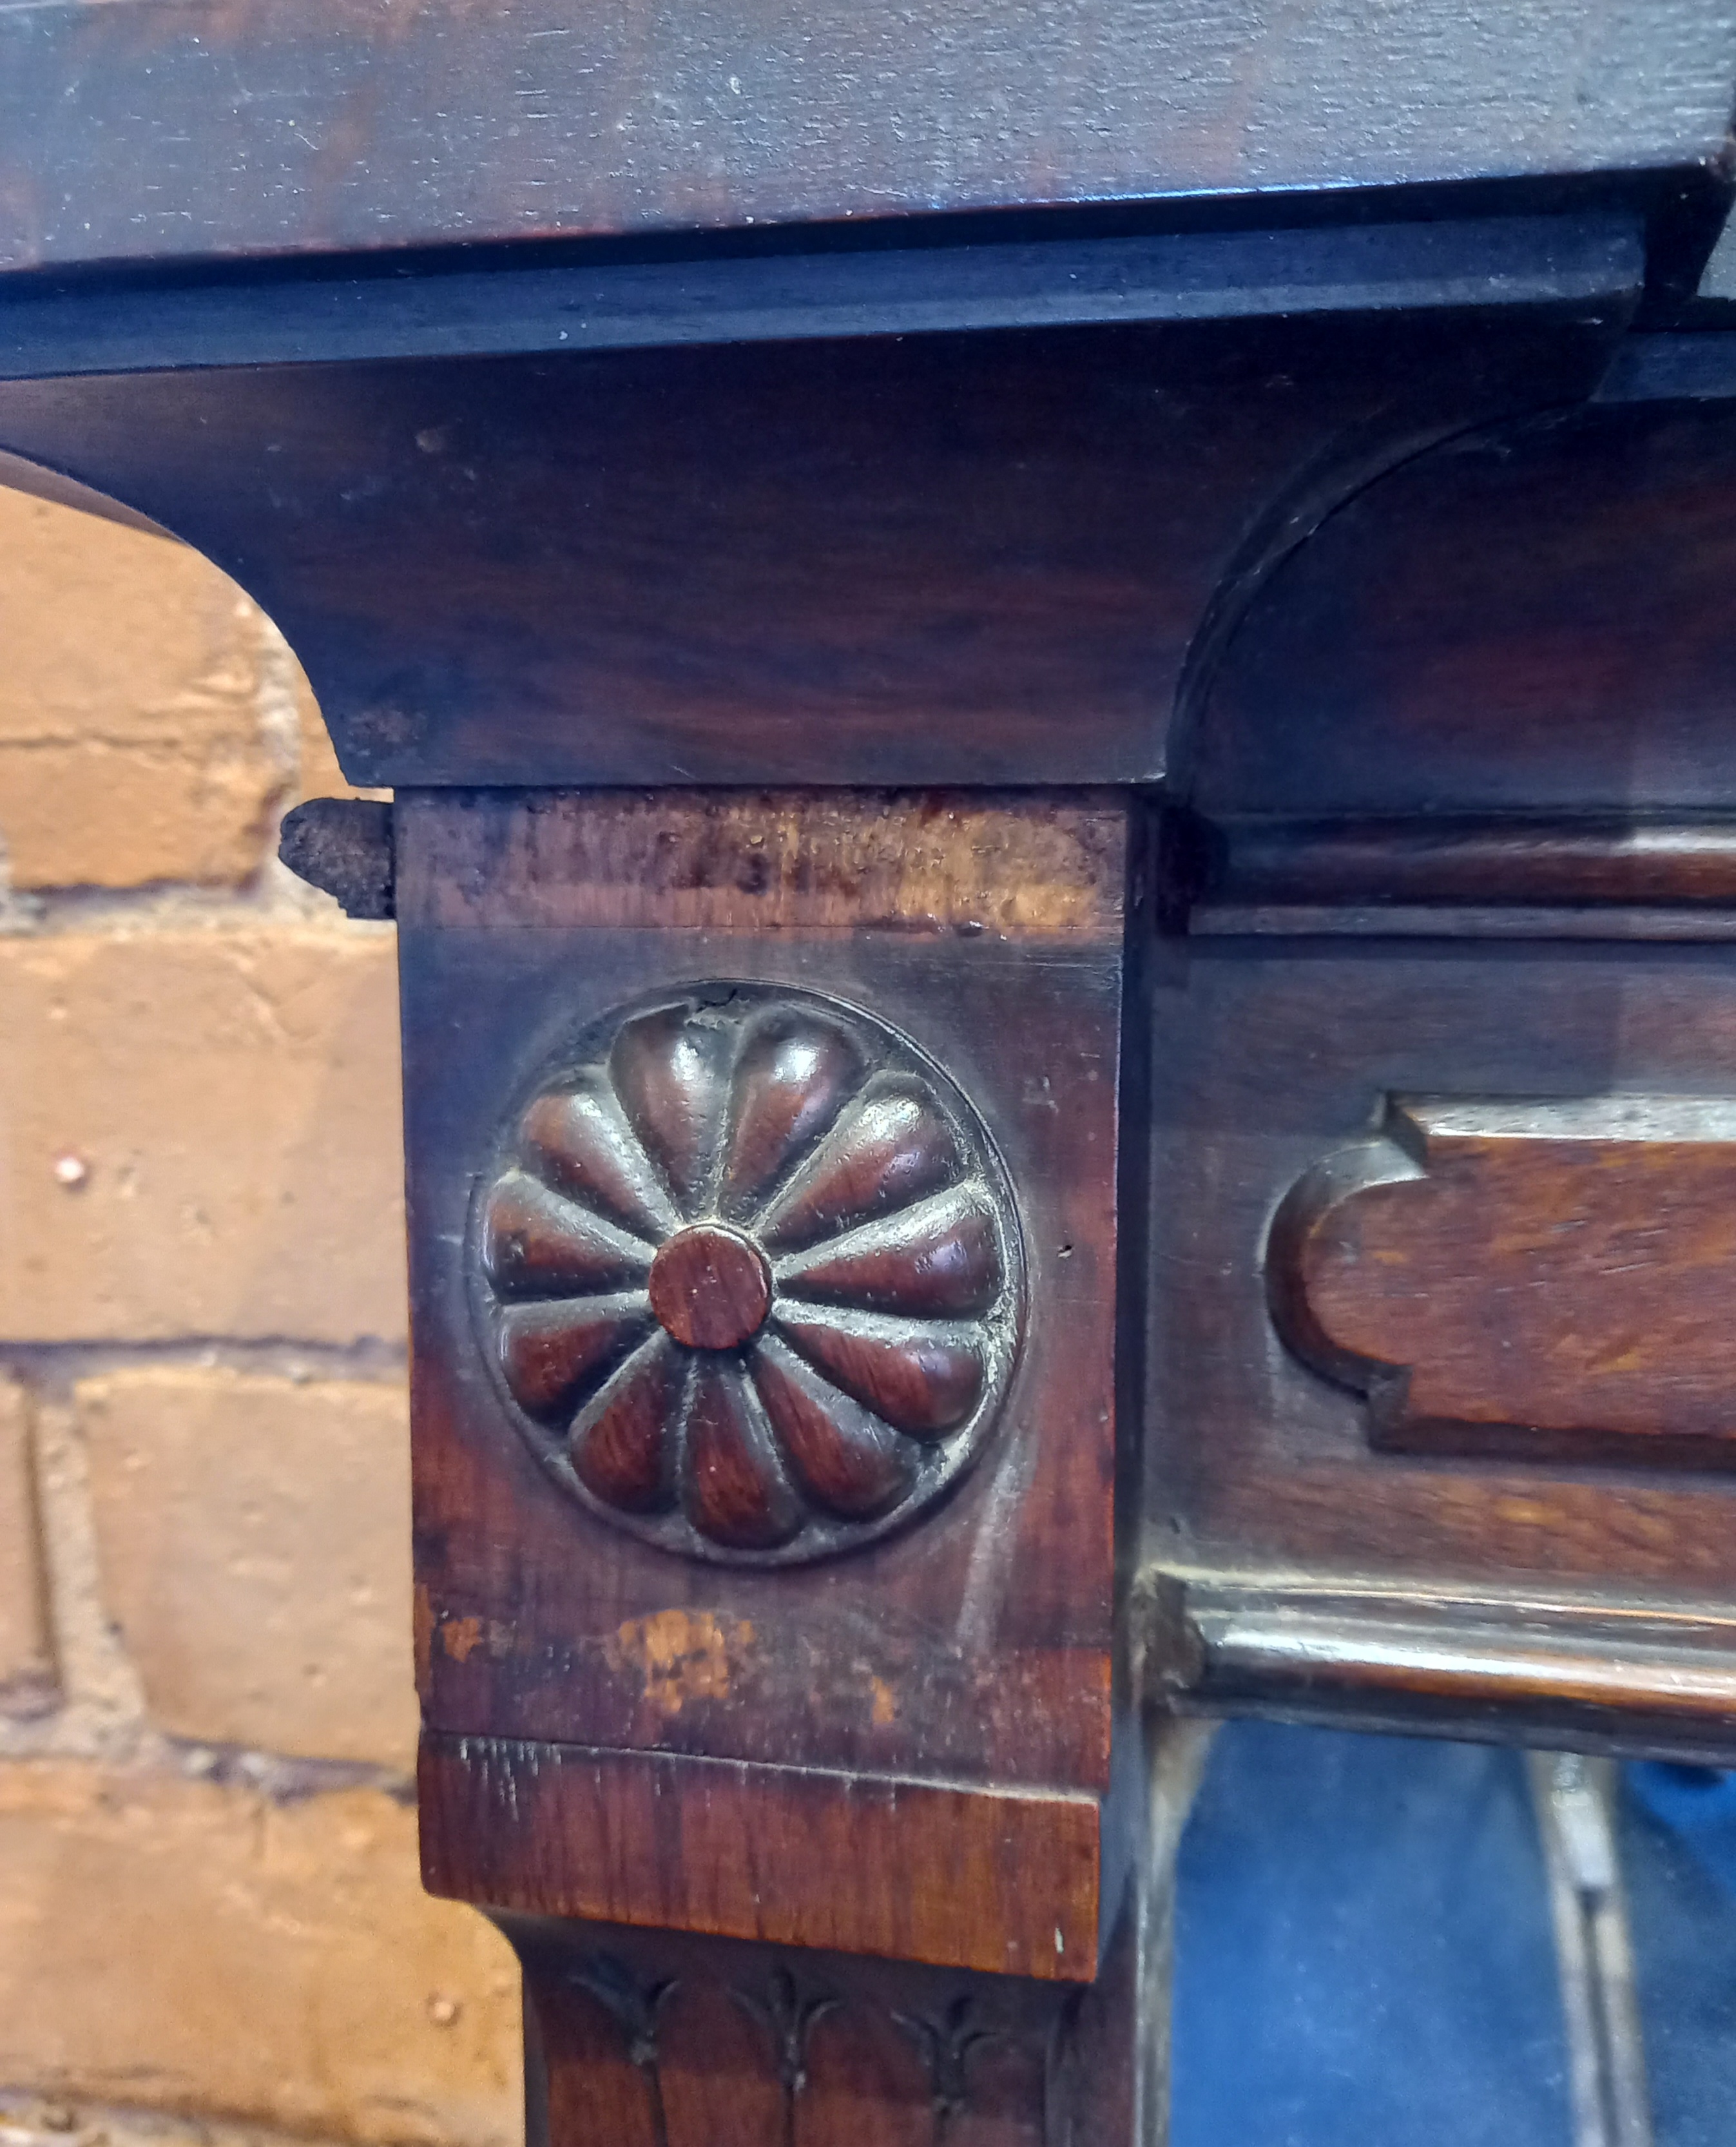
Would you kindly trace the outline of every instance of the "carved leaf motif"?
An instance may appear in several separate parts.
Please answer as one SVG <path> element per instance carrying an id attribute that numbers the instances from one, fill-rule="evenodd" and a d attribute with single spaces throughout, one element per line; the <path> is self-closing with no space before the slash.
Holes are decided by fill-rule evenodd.
<path id="1" fill-rule="evenodd" d="M 808 2042 L 818 2022 L 839 2009 L 842 2001 L 829 1993 L 803 1999 L 798 1996 L 794 1980 L 787 1970 L 778 1969 L 769 1976 L 763 1997 L 738 1986 L 731 1990 L 738 2004 L 763 2029 L 770 2041 L 779 2082 L 785 2093 L 788 2105 L 806 2090 Z"/>
<path id="2" fill-rule="evenodd" d="M 641 1982 L 625 1964 L 611 1954 L 593 1954 L 570 1973 L 569 1980 L 604 2007 L 614 2019 L 623 2036 L 628 2060 L 645 2077 L 655 2147 L 668 2147 L 668 2124 L 661 2075 L 662 2058 L 659 2034 L 659 2015 L 681 1986 L 674 1977 L 649 1983 Z"/>
<path id="3" fill-rule="evenodd" d="M 659 2013 L 680 1987 L 673 1976 L 646 1984 L 613 1954 L 593 1954 L 569 1973 L 571 1981 L 605 2007 L 616 2021 L 627 2041 L 628 2060 L 642 2069 L 656 2066 L 659 2061 L 658 2025 Z"/>
<path id="4" fill-rule="evenodd" d="M 972 2065 L 984 2048 L 1005 2039 L 1002 2030 L 979 2024 L 974 1999 L 967 1994 L 953 2001 L 940 2019 L 898 2013 L 893 2018 L 917 2045 L 928 2072 L 938 2139 L 943 2139 L 953 2119 L 966 2114 L 970 2102 Z"/>
<path id="5" fill-rule="evenodd" d="M 477 1204 L 472 1265 L 478 1312 L 505 1386 L 548 1464 L 593 1504 L 669 1547 L 702 1555 L 763 1559 L 822 1555 L 867 1539 L 939 1494 L 978 1450 L 1011 1368 L 1020 1307 L 1017 1232 L 1000 1169 L 968 1108 L 898 1039 L 866 1016 L 803 993 L 723 985 L 622 1018 L 593 1056 L 562 1069 L 518 1115 Z"/>

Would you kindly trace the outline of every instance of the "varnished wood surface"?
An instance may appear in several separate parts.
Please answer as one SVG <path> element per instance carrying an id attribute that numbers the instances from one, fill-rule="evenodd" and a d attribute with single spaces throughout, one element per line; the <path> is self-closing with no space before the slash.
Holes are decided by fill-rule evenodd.
<path id="1" fill-rule="evenodd" d="M 1626 810 L 1561 813 L 1420 814 L 1413 818 L 1230 818 L 1212 821 L 1173 808 L 1164 816 L 1168 868 L 1164 905 L 1171 928 L 1203 936 L 1318 936 L 1722 942 L 1736 937 L 1736 823 L 1718 813 L 1672 812 L 1642 796 Z"/>
<path id="2" fill-rule="evenodd" d="M 1290 1571 L 1414 1589 L 1472 1579 L 1564 1594 L 1593 1589 L 1629 1605 L 1668 1593 L 1714 1606 L 1736 1594 L 1733 1489 L 1718 1473 L 1684 1469 L 1680 1452 L 1626 1446 L 1550 1459 L 1413 1457 L 1375 1449 L 1362 1397 L 1299 1360 L 1272 1324 L 1264 1278 L 1269 1219 L 1290 1186 L 1333 1154 L 1370 1137 L 1389 1096 L 1574 1099 L 1715 1098 L 1728 1093 L 1736 1006 L 1728 958 L 1719 949 L 1483 947 L 1198 941 L 1157 972 L 1153 994 L 1153 1164 L 1148 1555 L 1158 1564 L 1200 1572 Z M 1655 1211 L 1635 1214 L 1638 1256 L 1680 1229 L 1686 1289 L 1692 1289 L 1696 1244 L 1723 1229 L 1722 1199 L 1666 1170 Z M 1452 1289 L 1472 1296 L 1505 1254 L 1473 1237 Z M 1572 1309 L 1490 1311 L 1492 1344 L 1501 1318 L 1598 1321 L 1594 1297 L 1576 1291 Z M 1492 1360 L 1469 1355 L 1462 1376 L 1500 1383 Z M 1452 1298 L 1412 1319 L 1419 1343 Z"/>
<path id="3" fill-rule="evenodd" d="M 988 0 L 963 0 L 930 22 L 879 0 L 825 0 L 796 23 L 760 0 L 735 0 L 703 13 L 633 4 L 578 17 L 546 0 L 514 0 L 481 14 L 454 0 L 420 0 L 384 19 L 335 3 L 251 5 L 238 0 L 128 0 L 98 9 L 58 0 L 0 15 L 0 265 L 9 267 L 337 251 L 1234 192 L 1698 166 L 1721 153 L 1733 78 L 1724 14 L 1713 0 L 1658 0 L 1640 15 L 1607 0 L 1543 0 L 1519 15 L 1422 0 L 1373 21 L 1350 0 L 1318 0 L 1277 18 L 1247 0 L 1147 9 L 1129 0 L 1077 0 L 1051 15 L 1013 17 Z"/>
<path id="4" fill-rule="evenodd" d="M 1093 1796 L 1003 1793 L 730 1762 L 450 1736 L 425 1739 L 418 1778 L 424 1879 L 431 1891 L 498 1908 L 761 1939 L 1052 1979 L 1089 1981 L 1098 1955 L 1099 1804 Z"/>
<path id="5" fill-rule="evenodd" d="M 1459 817 L 1436 813 L 1408 819 L 1221 820 L 1198 829 L 1199 900 L 1218 913 L 1211 928 L 1223 929 L 1223 908 L 1249 913 L 1298 908 L 1315 912 L 1469 907 L 1483 917 L 1497 908 L 1586 909 L 1597 903 L 1629 908 L 1736 908 L 1736 817 L 1676 814 L 1638 803 L 1624 813 Z"/>
<path id="6" fill-rule="evenodd" d="M 610 2147 L 1103 2147 L 1133 2139 L 1137 2034 L 1131 1919 L 1124 1916 L 1103 1974 L 1091 1989 L 828 1954 L 508 1915 L 500 1919 L 525 1965 L 528 2070 L 535 2086 L 528 2132 L 532 2147 L 565 2139 L 606 2140 Z"/>
<path id="7" fill-rule="evenodd" d="M 1163 1602 L 1146 1596 L 1133 1613 L 1137 1644 L 1145 1649 L 1148 1689 L 1179 1694 L 1185 1707 L 1280 1712 L 1303 1719 L 1728 1765 L 1736 1746 L 1736 1628 L 1728 1611 L 1663 1598 L 1626 1605 L 1596 1596 L 1562 1599 L 1535 1592 L 1457 1594 L 1420 1585 L 1404 1594 L 1248 1575 L 1209 1574 L 1176 1580 Z"/>
<path id="8" fill-rule="evenodd" d="M 0 384 L 0 448 L 65 472 L 197 544 L 263 603 L 303 660 L 352 781 L 394 785 L 1057 783 L 1141 781 L 1162 773 L 1174 697 L 1284 552 L 1372 475 L 1467 423 L 1588 393 L 1638 293 L 1635 263 L 1616 260 L 1605 288 L 1550 305 L 1223 323 L 383 364 L 264 367 Z"/>
<path id="9" fill-rule="evenodd" d="M 1208 818 L 1270 814 L 1300 819 L 1513 815 L 1533 826 L 1553 810 L 1609 817 L 1718 814 L 1730 808 L 1728 681 L 1736 655 L 1736 630 L 1722 593 L 1736 568 L 1736 403 L 1634 403 L 1571 411 L 1456 440 L 1386 476 L 1341 508 L 1271 577 L 1250 608 L 1213 684 L 1194 706 L 1178 772 L 1190 798 Z M 1609 856 L 1602 893 L 1651 901 L 1691 893 L 1684 856 L 1668 875 L 1637 836 Z M 1391 860 L 1399 878 L 1414 878 L 1418 830 L 1410 860 Z M 1559 834 L 1554 854 L 1563 868 L 1578 838 Z"/>
<path id="10" fill-rule="evenodd" d="M 1028 918 L 1003 936 L 975 897 L 995 849 L 993 812 L 1011 863 L 1043 856 L 1023 803 L 1001 800 L 950 819 L 948 803 L 866 798 L 831 803 L 815 824 L 853 810 L 888 856 L 888 827 L 903 816 L 917 861 L 957 846 L 959 930 L 941 898 L 948 876 L 922 870 L 908 884 L 908 914 L 876 897 L 854 933 L 842 930 L 837 878 L 820 873 L 798 901 L 794 870 L 763 879 L 756 863 L 785 839 L 787 807 L 669 819 L 704 834 L 708 916 L 736 915 L 737 928 L 553 925 L 558 880 L 523 898 L 479 884 L 475 913 L 539 921 L 431 925 L 413 905 L 402 928 L 411 1211 L 416 1513 L 423 1699 L 436 1730 L 747 1759 L 827 1769 L 1101 1794 L 1108 1784 L 1114 1433 L 1117 1119 L 1123 922 L 1108 868 L 1118 843 L 1127 870 L 1126 806 L 1062 804 L 1053 838 L 1091 868 L 1057 909 L 1035 875 Z M 631 1539 L 553 1484 L 504 1409 L 478 1340 L 462 1259 L 472 1192 L 561 1041 L 611 1007 L 713 978 L 805 988 L 871 1011 L 930 1056 L 984 1119 L 1018 1201 L 1029 1314 L 996 1429 L 969 1474 L 901 1531 L 813 1569 L 766 1571 L 699 1563 Z M 408 904 L 438 876 L 446 834 L 461 864 L 493 809 L 420 798 L 400 815 L 400 868 Z M 643 825 L 644 802 L 630 795 L 569 809 Z M 494 854 L 521 861 L 532 853 L 505 836 Z"/>
<path id="11" fill-rule="evenodd" d="M 772 1279 L 766 1259 L 752 1241 L 727 1225 L 700 1224 L 679 1231 L 660 1248 L 648 1273 L 648 1294 L 653 1313 L 671 1339 L 685 1347 L 716 1350 L 733 1349 L 755 1335 L 764 1323 L 771 1299 Z"/>
<path id="12" fill-rule="evenodd" d="M 1303 1176 L 1282 1202 L 1268 1241 L 1267 1285 L 1281 1334 L 1308 1363 L 1368 1395 L 1373 1435 L 1385 1443 L 1443 1451 L 1523 1452 L 1574 1460 L 1623 1453 L 1637 1464 L 1673 1459 L 1705 1467 L 1736 1459 L 1736 1347 L 1727 1312 L 1736 1271 L 1736 1102 L 1636 1096 L 1568 1101 L 1393 1099 L 1377 1136 L 1338 1150 Z"/>
<path id="13" fill-rule="evenodd" d="M 475 1200 L 467 1259 L 483 1353 L 501 1379 L 496 1398 L 558 1486 L 667 1552 L 798 1564 L 859 1548 L 933 1507 L 993 1439 L 1026 1318 L 1014 1199 L 973 1108 L 883 1023 L 828 997 L 718 978 L 610 1017 L 505 1124 L 488 1183 Z"/>

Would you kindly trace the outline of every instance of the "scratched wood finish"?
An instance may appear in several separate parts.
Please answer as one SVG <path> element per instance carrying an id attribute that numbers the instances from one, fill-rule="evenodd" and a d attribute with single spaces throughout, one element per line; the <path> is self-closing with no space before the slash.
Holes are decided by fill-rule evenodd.
<path id="1" fill-rule="evenodd" d="M 855 797 L 825 791 L 723 793 L 698 802 L 678 791 L 546 795 L 517 808 L 485 793 L 456 798 L 414 793 L 401 803 L 398 913 L 407 926 L 716 930 L 948 933 L 1013 939 L 1098 936 L 1118 929 L 1125 897 L 1126 847 L 1123 823 L 1102 795 L 1056 788 L 1036 801 L 962 791 Z"/>
<path id="2" fill-rule="evenodd" d="M 1468 423 L 1585 393 L 1602 371 L 1638 290 L 1631 263 L 1602 290 L 1553 304 L 1381 315 L 384 364 L 268 365 L 0 384 L 0 448 L 68 473 L 191 541 L 257 598 L 298 653 L 352 781 L 391 785 L 1053 783 L 1143 781 L 1163 772 L 1169 709 L 1199 646 L 1216 647 L 1248 593 L 1298 535 L 1380 469 Z"/>
<path id="3" fill-rule="evenodd" d="M 1715 948 L 1198 940 L 1153 978 L 1153 1275 L 1147 1496 L 1151 1556 L 1178 1574 L 1287 1571 L 1420 1589 L 1468 1580 L 1559 1599 L 1597 1594 L 1613 1604 L 1668 1597 L 1686 1604 L 1728 1604 L 1736 1593 L 1733 1487 L 1717 1473 L 1683 1467 L 1661 1435 L 1673 1409 L 1701 1435 L 1718 1428 L 1712 1385 L 1698 1394 L 1683 1347 L 1633 1337 L 1652 1369 L 1652 1417 L 1643 1403 L 1618 1459 L 1578 1430 L 1558 1444 L 1553 1465 L 1495 1454 L 1457 1460 L 1378 1450 L 1370 1442 L 1366 1404 L 1356 1391 L 1307 1364 L 1280 1338 L 1267 1304 L 1268 1222 L 1288 1193 L 1330 1157 L 1368 1140 L 1386 1098 L 1458 1096 L 1541 1099 L 1559 1124 L 1584 1098 L 1652 1099 L 1691 1131 L 1693 1100 L 1727 1094 L 1736 1059 L 1736 987 L 1728 956 Z M 1546 1251 L 1570 1297 L 1559 1314 L 1490 1289 L 1483 1311 L 1468 1307 L 1482 1287 L 1520 1273 L 1480 1223 L 1460 1232 L 1450 1285 L 1431 1267 L 1438 1299 L 1408 1314 L 1420 1367 L 1455 1300 L 1482 1317 L 1488 1347 L 1445 1370 L 1457 1405 L 1483 1406 L 1504 1378 L 1493 1344 L 1605 1322 L 1598 1291 L 1642 1287 L 1598 1264 L 1578 1278 L 1562 1273 L 1573 1256 Z M 1690 1322 L 1725 1224 L 1720 1199 L 1683 1152 L 1648 1143 L 1613 1164 L 1603 1149 L 1603 1175 L 1625 1188 L 1631 1259 L 1673 1242 L 1682 1305 L 1668 1307 L 1669 1280 L 1652 1270 L 1660 1315 Z M 1591 1198 L 1583 1168 L 1558 1153 L 1536 1192 L 1577 1203 Z M 1393 1187 L 1428 1203 L 1437 1167 Z M 1520 1234 L 1534 1245 L 1542 1235 L 1538 1200 L 1527 1199 Z M 1725 1169 L 1715 1144 L 1698 1164 Z"/>
<path id="4" fill-rule="evenodd" d="M 432 1892 L 508 1910 L 608 1920 L 891 1957 L 1048 1980 L 1090 1981 L 1098 1963 L 1099 1805 L 1095 1797 L 1007 1794 L 735 1763 L 436 1735 L 424 1739 L 418 1776 L 424 1879 Z"/>
<path id="5" fill-rule="evenodd" d="M 1543 1453 L 1570 1461 L 1622 1452 L 1636 1464 L 1675 1459 L 1700 1465 L 1736 1459 L 1736 1345 L 1727 1310 L 1736 1271 L 1736 1102 L 1638 1097 L 1544 1102 L 1393 1099 L 1379 1136 L 1339 1149 L 1303 1174 L 1280 1205 L 1268 1246 L 1267 1281 L 1280 1333 L 1308 1363 L 1368 1395 L 1370 1429 L 1382 1443 L 1436 1449 Z"/>
<path id="6" fill-rule="evenodd" d="M 1123 1919 L 1098 1984 L 1087 1989 L 855 1957 L 512 1915 L 499 1919 L 526 1970 L 528 2069 L 541 2089 L 529 2114 L 532 2147 L 568 2139 L 604 2139 L 613 2147 L 1082 2147 L 1133 2139 L 1135 2020 L 1131 1917 Z"/>
<path id="7" fill-rule="evenodd" d="M 1133 811 L 1113 795 L 768 797 L 608 794 L 530 798 L 420 793 L 400 800 L 398 839 L 410 1197 L 418 1658 L 427 1723 L 436 1734 L 612 1749 L 626 1811 L 651 1827 L 655 1755 L 748 1764 L 732 1840 L 753 1834 L 753 1765 L 774 1761 L 763 1794 L 868 1776 L 842 1794 L 885 1853 L 863 1858 L 790 1809 L 766 1838 L 789 1844 L 784 1934 L 868 1944 L 913 1944 L 984 1962 L 996 1943 L 1036 1974 L 1088 1972 L 1108 1848 L 1084 1849 L 1110 1788 L 1120 1005 Z M 833 1021 L 884 1023 L 981 1114 L 1016 1204 L 1025 1309 L 1016 1360 L 978 1457 L 889 1535 L 860 1540 L 843 1528 L 827 1564 L 777 1569 L 672 1554 L 560 1489 L 505 1412 L 479 1342 L 463 1254 L 473 1187 L 493 1184 L 500 1130 L 541 1093 L 565 1038 L 613 1008 L 711 979 L 720 1008 L 783 993 L 823 1015 L 803 1049 L 818 1067 Z M 629 1919 L 705 1919 L 704 1889 L 725 1884 L 728 1858 L 679 1859 L 689 1899 L 656 1859 L 631 1863 L 607 1899 L 583 1892 L 601 1867 L 595 1829 L 514 1835 L 493 1879 L 471 1874 L 487 1898 L 523 1899 L 539 1854 L 573 1854 L 559 1889 L 538 1901 Z M 937 1309 L 962 1335 L 1013 1269 L 966 1229 L 908 1284 L 876 1266 L 862 1286 Z M 988 1875 L 1010 1811 L 1028 1900 Z M 483 1858 L 506 1822 L 494 1808 L 487 1829 L 454 1831 L 443 1854 Z M 497 1248 L 503 1275 L 543 1243 L 514 1224 Z M 691 1824 L 724 1823 L 721 1794 L 694 1792 Z M 621 858 L 651 858 L 648 884 L 628 897 Z M 774 1246 L 778 1289 L 842 1289 L 823 1273 L 792 1284 Z M 545 1112 L 532 1129 L 552 1155 L 568 1134 Z M 720 1928 L 753 1928 L 739 1902 Z"/>
<path id="8" fill-rule="evenodd" d="M 795 23 L 763 0 L 735 0 L 698 15 L 641 1 L 596 13 L 525 0 L 481 13 L 457 0 L 428 0 L 385 21 L 330 0 L 288 8 L 220 0 L 138 0 L 98 10 L 58 0 L 0 16 L 0 268 L 282 254 L 858 218 L 1204 193 L 1701 166 L 1721 153 L 1733 82 L 1724 16 L 1713 0 L 1658 0 L 1641 15 L 1610 0 L 1543 0 L 1520 16 L 1423 0 L 1373 23 L 1352 0 L 1329 0 L 1278 16 L 1248 0 L 1193 0 L 1154 11 L 1132 0 L 1078 0 L 1051 15 L 1013 17 L 985 0 L 951 8 L 942 34 L 885 0 L 824 0 Z"/>

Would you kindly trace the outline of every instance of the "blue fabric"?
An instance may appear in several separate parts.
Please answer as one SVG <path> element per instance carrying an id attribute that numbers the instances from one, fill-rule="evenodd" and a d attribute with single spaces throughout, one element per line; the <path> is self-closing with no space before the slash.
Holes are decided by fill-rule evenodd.
<path id="1" fill-rule="evenodd" d="M 1643 1763 L 1628 1769 L 1628 1788 L 1641 1807 L 1683 1841 L 1726 1894 L 1736 1899 L 1736 1774 L 1695 1766 Z"/>
<path id="2" fill-rule="evenodd" d="M 1222 1729 L 1180 1856 L 1178 1889 L 1171 2147 L 1572 2147 L 1564 2037 L 1548 1904 L 1521 1759 L 1499 1749 L 1246 1724 Z"/>
<path id="3" fill-rule="evenodd" d="M 1657 2147 L 1729 2147 L 1736 2139 L 1736 1871 L 1733 1871 L 1733 1777 L 1713 1770 L 1648 1765 L 1630 1767 L 1620 1839 Z"/>
<path id="4" fill-rule="evenodd" d="M 1172 2147 L 1572 2147 L 1564 2030 L 1540 1850 L 1520 1755 L 1497 1749 L 1234 1723 L 1221 1731 L 1178 1864 Z M 1736 2141 L 1736 1778 L 1702 1769 L 1646 1765 L 1627 1769 L 1620 1833 L 1657 2147 L 1732 2147 Z"/>

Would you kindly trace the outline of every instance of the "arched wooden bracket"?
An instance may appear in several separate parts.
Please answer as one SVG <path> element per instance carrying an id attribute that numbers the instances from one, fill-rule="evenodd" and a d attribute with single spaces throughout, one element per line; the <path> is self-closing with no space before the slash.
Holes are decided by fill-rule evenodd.
<path id="1" fill-rule="evenodd" d="M 1578 1100 L 1391 1099 L 1378 1134 L 1330 1154 L 1293 1184 L 1273 1219 L 1265 1262 L 1268 1300 L 1279 1334 L 1313 1369 L 1368 1396 L 1370 1432 L 1377 1444 L 1582 1461 L 1604 1459 L 1728 1467 L 1736 1462 L 1736 1101 L 1607 1095 Z"/>

